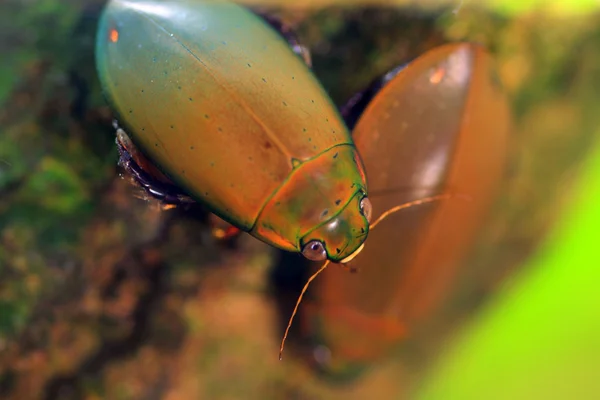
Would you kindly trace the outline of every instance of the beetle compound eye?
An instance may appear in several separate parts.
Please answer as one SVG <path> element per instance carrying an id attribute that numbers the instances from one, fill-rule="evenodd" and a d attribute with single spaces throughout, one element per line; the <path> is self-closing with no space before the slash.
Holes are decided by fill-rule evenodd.
<path id="1" fill-rule="evenodd" d="M 326 260 L 327 254 L 324 246 L 322 242 L 314 240 L 306 244 L 302 250 L 303 256 L 312 261 L 321 261 Z"/>
<path id="2" fill-rule="evenodd" d="M 372 221 L 371 220 L 372 212 L 372 206 L 370 200 L 366 197 L 365 197 L 361 200 L 360 205 L 360 209 L 361 213 L 365 216 L 368 222 Z"/>

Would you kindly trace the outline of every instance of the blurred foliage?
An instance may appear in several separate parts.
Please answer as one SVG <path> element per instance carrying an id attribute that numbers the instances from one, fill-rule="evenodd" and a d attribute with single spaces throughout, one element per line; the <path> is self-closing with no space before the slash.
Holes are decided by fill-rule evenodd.
<path id="1" fill-rule="evenodd" d="M 0 2 L 0 105 L 0 358 L 0 397 L 13 399 L 46 398 L 176 399 L 209 398 L 397 398 L 410 392 L 425 367 L 462 319 L 455 319 L 399 350 L 399 354 L 350 385 L 337 387 L 319 379 L 298 356 L 276 361 L 281 329 L 267 277 L 273 250 L 245 236 L 235 251 L 215 245 L 199 213 L 178 211 L 160 212 L 155 204 L 138 199 L 129 182 L 118 178 L 110 111 L 105 105 L 95 76 L 93 47 L 96 24 L 103 1 L 42 0 Z M 528 13 L 515 18 L 464 5 L 456 10 L 452 5 L 430 14 L 413 9 L 335 8 L 295 11 L 283 10 L 281 14 L 298 25 L 302 39 L 312 48 L 316 73 L 338 103 L 393 66 L 407 62 L 426 50 L 447 41 L 470 40 L 486 44 L 498 58 L 500 78 L 509 94 L 516 122 L 511 148 L 510 170 L 496 208 L 469 261 L 470 277 L 458 285 L 456 302 L 447 306 L 471 311 L 502 283 L 505 276 L 520 266 L 543 237 L 570 196 L 570 186 L 588 149 L 593 145 L 600 115 L 596 112 L 600 71 L 600 14 L 569 17 Z"/>
<path id="2" fill-rule="evenodd" d="M 600 394 L 600 386 L 597 378 L 600 367 L 600 298 L 597 294 L 598 275 L 596 234 L 600 216 L 597 205 L 600 194 L 600 153 L 597 148 L 587 164 L 584 176 L 579 180 L 576 202 L 557 227 L 552 237 L 530 261 L 531 269 L 520 275 L 514 286 L 506 288 L 478 317 L 472 329 L 467 329 L 458 344 L 443 358 L 443 362 L 427 383 L 420 398 L 425 399 L 478 399 L 484 396 L 488 399 L 530 399 L 534 398 L 555 399 L 575 398 L 584 399 L 597 398 Z"/>
<path id="3" fill-rule="evenodd" d="M 0 85 L 0 98 L 4 104 L 0 116 L 0 191 L 2 198 L 0 205 L 0 224 L 2 251 L 0 270 L 2 277 L 2 296 L 7 308 L 16 312 L 3 314 L 4 324 L 0 325 L 0 336 L 14 334 L 22 328 L 42 292 L 51 292 L 57 288 L 51 283 L 55 277 L 50 267 L 61 268 L 61 263 L 74 258 L 73 250 L 86 221 L 96 208 L 97 196 L 114 173 L 114 155 L 110 136 L 106 135 L 107 130 L 99 125 L 80 126 L 71 118 L 75 110 L 70 109 L 81 89 L 71 85 L 72 76 L 87 72 L 89 82 L 95 82 L 92 65 L 79 69 L 78 52 L 87 50 L 80 41 L 71 39 L 82 10 L 60 1 L 41 1 L 34 6 L 23 8 L 20 2 L 7 2 L 2 5 L 0 29 L 2 36 L 10 39 L 2 41 L 5 68 Z M 93 42 L 88 36 L 87 53 L 91 55 Z M 87 35 L 94 34 L 92 26 Z"/>
<path id="4" fill-rule="evenodd" d="M 573 0 L 569 1 L 557 0 L 530 0 L 526 1 L 512 0 L 421 0 L 417 3 L 413 0 L 297 0 L 292 6 L 284 0 L 240 0 L 241 3 L 249 5 L 262 5 L 292 7 L 296 9 L 318 9 L 328 7 L 343 7 L 347 8 L 360 7 L 411 7 L 417 4 L 419 9 L 434 12 L 444 8 L 451 8 L 454 12 L 458 12 L 463 8 L 473 7 L 508 16 L 518 16 L 531 13 L 551 15 L 561 17 L 586 14 L 598 11 L 599 3 L 594 0 Z"/>

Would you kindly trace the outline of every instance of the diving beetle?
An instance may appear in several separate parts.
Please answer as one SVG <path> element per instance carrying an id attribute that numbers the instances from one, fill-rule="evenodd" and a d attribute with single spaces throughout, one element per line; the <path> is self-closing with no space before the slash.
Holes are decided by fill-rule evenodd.
<path id="1" fill-rule="evenodd" d="M 104 91 L 124 128 L 119 133 L 123 160 L 130 165 L 138 153 L 151 162 L 132 168 L 152 194 L 174 202 L 189 196 L 229 223 L 265 242 L 282 249 L 301 253 L 310 260 L 341 262 L 357 253 L 368 235 L 371 210 L 364 167 L 347 128 L 338 111 L 301 56 L 302 51 L 273 28 L 275 24 L 240 5 L 224 1 L 180 1 L 110 0 L 102 15 L 97 36 L 97 67 Z"/>

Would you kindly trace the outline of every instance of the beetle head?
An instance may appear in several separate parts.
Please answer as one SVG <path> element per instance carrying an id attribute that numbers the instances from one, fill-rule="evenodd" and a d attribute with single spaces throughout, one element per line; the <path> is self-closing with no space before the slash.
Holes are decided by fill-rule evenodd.
<path id="1" fill-rule="evenodd" d="M 371 214 L 371 203 L 363 192 L 359 190 L 340 212 L 304 236 L 300 241 L 302 253 L 308 259 L 314 261 L 320 261 L 328 259 L 334 262 L 343 262 L 353 257 L 361 250 L 368 233 Z"/>

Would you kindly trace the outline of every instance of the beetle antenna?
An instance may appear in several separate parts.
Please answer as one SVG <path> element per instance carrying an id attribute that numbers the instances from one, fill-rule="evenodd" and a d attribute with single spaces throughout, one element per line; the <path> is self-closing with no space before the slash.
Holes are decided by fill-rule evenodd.
<path id="1" fill-rule="evenodd" d="M 469 201 L 472 199 L 468 195 L 447 193 L 423 198 L 398 205 L 389 209 L 383 213 L 370 225 L 370 229 L 375 229 L 373 228 L 390 215 L 404 209 L 423 204 L 456 197 Z M 305 293 L 307 290 L 310 284 L 329 264 L 331 260 L 327 260 L 307 281 L 302 290 L 299 296 L 293 311 L 282 339 L 279 355 L 279 360 L 282 360 L 282 356 L 286 340 L 294 318 Z"/>
<path id="2" fill-rule="evenodd" d="M 395 206 L 382 213 L 374 222 L 370 224 L 370 229 L 375 229 L 373 228 L 390 215 L 404 209 L 423 204 L 441 200 L 448 199 L 456 197 L 469 201 L 473 199 L 471 197 L 463 194 L 459 194 L 445 193 L 447 194 L 442 194 L 423 198 L 405 203 Z"/>
<path id="3" fill-rule="evenodd" d="M 290 318 L 282 340 L 280 348 L 279 356 L 279 360 L 281 361 L 285 343 L 287 337 L 294 318 L 297 312 L 299 306 L 303 297 L 311 282 L 329 265 L 330 261 L 328 259 L 320 268 L 320 269 L 311 276 L 306 283 L 303 288 L 299 296 L 296 304 L 292 314 Z"/>

